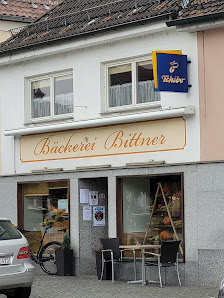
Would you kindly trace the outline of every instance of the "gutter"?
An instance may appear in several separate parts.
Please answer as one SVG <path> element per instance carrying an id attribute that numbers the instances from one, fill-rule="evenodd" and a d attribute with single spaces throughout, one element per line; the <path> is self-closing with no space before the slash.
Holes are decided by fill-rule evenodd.
<path id="1" fill-rule="evenodd" d="M 173 20 L 166 22 L 166 25 L 169 27 L 179 25 L 184 25 L 188 24 L 197 23 L 205 21 L 217 20 L 221 18 L 224 18 L 224 12 L 222 12 L 220 13 L 208 14 L 206 15 L 190 17 L 185 17 L 187 18 Z"/>
<path id="2" fill-rule="evenodd" d="M 18 129 L 6 130 L 4 133 L 5 136 L 17 136 L 33 134 L 44 133 L 59 131 L 75 129 L 88 128 L 104 126 L 110 125 L 127 123 L 136 122 L 159 119 L 178 117 L 186 115 L 194 115 L 194 106 L 187 106 L 181 108 L 171 109 L 167 109 L 156 111 L 144 112 L 146 113 L 133 114 L 118 116 L 114 116 L 102 118 L 86 120 L 82 121 L 74 122 L 69 122 L 57 124 L 45 125 L 30 127 L 26 127 Z"/>

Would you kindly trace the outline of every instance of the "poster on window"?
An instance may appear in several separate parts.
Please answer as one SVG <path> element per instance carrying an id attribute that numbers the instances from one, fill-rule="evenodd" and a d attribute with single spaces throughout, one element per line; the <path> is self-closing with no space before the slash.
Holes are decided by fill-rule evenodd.
<path id="1" fill-rule="evenodd" d="M 93 226 L 105 226 L 105 206 L 96 206 L 94 207 L 93 208 Z"/>
<path id="2" fill-rule="evenodd" d="M 64 212 L 68 212 L 68 199 L 59 199 L 58 202 L 58 209 Z"/>
<path id="3" fill-rule="evenodd" d="M 89 191 L 89 205 L 98 205 L 98 191 Z"/>
<path id="4" fill-rule="evenodd" d="M 92 207 L 87 205 L 88 206 L 83 206 L 83 220 L 86 221 L 92 220 Z"/>
<path id="5" fill-rule="evenodd" d="M 99 201 L 104 201 L 106 197 L 104 193 L 100 193 L 99 196 Z"/>
<path id="6" fill-rule="evenodd" d="M 80 203 L 89 203 L 89 189 L 80 189 Z"/>

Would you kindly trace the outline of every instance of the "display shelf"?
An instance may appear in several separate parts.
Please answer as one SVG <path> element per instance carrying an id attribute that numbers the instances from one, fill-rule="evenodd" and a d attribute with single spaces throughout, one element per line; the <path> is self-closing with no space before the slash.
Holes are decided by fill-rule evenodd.
<path id="1" fill-rule="evenodd" d="M 61 187 L 63 186 L 60 186 L 56 187 L 49 187 L 49 190 L 53 190 L 62 189 L 68 189 L 68 187 L 67 186 Z"/>
<path id="2" fill-rule="evenodd" d="M 134 216 L 148 216 L 149 218 L 149 213 L 139 213 L 135 214 L 131 214 Z"/>
<path id="3" fill-rule="evenodd" d="M 46 197 L 50 195 L 48 194 L 28 194 L 23 196 L 29 198 L 36 197 L 41 197 L 46 196 Z"/>
<path id="4" fill-rule="evenodd" d="M 152 229 L 170 229 L 167 231 L 165 230 L 160 233 L 164 232 L 169 233 L 169 230 L 172 229 L 174 236 L 176 240 L 180 240 L 179 239 L 176 229 L 178 229 L 178 230 L 182 228 L 182 222 L 179 215 L 174 216 L 172 217 L 170 207 L 169 201 L 166 201 L 172 199 L 172 194 L 167 196 L 164 193 L 161 182 L 159 182 L 158 185 L 155 196 L 155 199 L 152 206 L 151 213 L 147 227 L 144 238 L 143 244 L 145 244 L 147 238 L 150 238 L 148 234 L 151 228 Z M 162 208 L 157 208 L 157 201 L 158 197 L 162 198 L 165 205 L 165 208 L 161 209 Z M 158 218 L 159 218 L 159 223 L 167 217 L 168 222 L 167 223 L 169 224 L 159 224 L 158 222 Z M 167 215 L 163 217 L 163 215 L 159 217 L 157 216 L 159 215 L 156 214 L 160 212 L 165 212 Z M 180 250 L 182 255 L 183 255 L 183 249 L 181 245 L 180 246 Z M 157 223 L 152 223 L 154 217 L 157 222 Z M 180 209 L 176 209 L 175 212 L 180 212 Z M 174 220 L 173 221 L 173 217 L 176 219 Z M 167 238 L 165 239 L 169 239 L 171 238 Z M 164 223 L 166 223 L 165 220 Z"/>
<path id="5" fill-rule="evenodd" d="M 165 209 L 155 209 L 154 212 L 167 212 L 167 210 Z"/>
<path id="6" fill-rule="evenodd" d="M 152 224 L 151 227 L 156 228 L 172 228 L 172 225 L 164 225 L 160 224 L 162 225 L 156 224 Z M 183 227 L 179 225 L 175 225 L 174 223 L 175 228 L 181 228 Z"/>
<path id="7" fill-rule="evenodd" d="M 47 210 L 47 209 L 40 206 L 36 206 L 32 205 L 34 206 L 28 206 L 28 209 L 31 210 L 40 211 Z"/>

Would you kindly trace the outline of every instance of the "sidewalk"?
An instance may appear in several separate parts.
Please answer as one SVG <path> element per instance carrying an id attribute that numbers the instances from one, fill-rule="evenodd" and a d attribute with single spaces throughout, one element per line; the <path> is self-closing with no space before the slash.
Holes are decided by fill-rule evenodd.
<path id="1" fill-rule="evenodd" d="M 115 280 L 114 284 L 109 280 L 105 280 L 101 282 L 98 280 L 97 276 L 70 276 L 66 277 L 62 276 L 51 276 L 44 273 L 39 266 L 35 266 L 36 270 L 35 278 L 30 298 L 93 298 L 137 298 L 135 297 L 148 298 L 197 298 L 201 297 L 206 298 L 218 298 L 218 288 L 210 287 L 178 286 L 180 285 L 173 286 L 168 284 L 163 286 L 163 289 L 157 284 L 151 284 L 144 286 L 140 284 L 129 284 L 125 281 Z"/>
<path id="2" fill-rule="evenodd" d="M 36 267 L 35 277 L 30 298 L 104 298 L 138 298 L 136 297 L 145 298 L 182 298 L 180 297 L 189 298 L 218 298 L 218 288 L 210 287 L 178 286 L 180 285 L 173 286 L 168 284 L 160 288 L 159 284 L 151 284 L 144 286 L 140 284 L 128 284 L 127 282 L 115 280 L 114 284 L 109 280 L 105 280 L 101 282 L 98 280 L 97 276 L 70 276 L 66 277 L 62 276 L 51 276 L 44 273 L 40 268 Z M 5 298 L 5 295 L 0 295 L 0 298 Z"/>
<path id="3" fill-rule="evenodd" d="M 209 298 L 213 297 L 217 298 L 218 294 L 218 289 L 209 287 L 194 287 L 184 286 L 180 287 L 179 285 L 175 286 L 166 285 L 162 288 L 156 284 L 151 284 L 143 287 L 141 284 L 128 284 L 124 281 L 117 281 L 113 284 L 108 280 L 100 282 L 96 276 L 84 276 L 80 277 L 74 276 L 68 277 L 50 276 L 43 273 L 43 274 L 36 276 L 32 290 L 31 298 L 77 298 L 75 297 L 84 298 L 99 298 L 127 298 L 145 297 L 150 298 L 200 298 L 198 297 Z"/>

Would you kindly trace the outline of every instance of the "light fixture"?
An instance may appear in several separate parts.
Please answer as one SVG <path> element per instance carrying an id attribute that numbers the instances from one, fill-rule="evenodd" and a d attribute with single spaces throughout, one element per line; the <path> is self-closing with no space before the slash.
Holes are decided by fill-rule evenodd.
<path id="1" fill-rule="evenodd" d="M 163 160 L 157 160 L 159 161 L 155 160 L 151 160 L 147 162 L 142 162 L 130 163 L 126 163 L 127 168 L 128 167 L 131 166 L 129 167 L 136 166 L 141 166 L 154 165 L 161 164 L 165 164 L 165 161 Z"/>
<path id="2" fill-rule="evenodd" d="M 76 170 L 84 170 L 91 169 L 89 170 L 93 169 L 96 169 L 107 168 L 111 167 L 111 164 L 103 164 L 105 165 L 100 165 L 86 166 L 82 166 L 76 167 Z"/>
<path id="3" fill-rule="evenodd" d="M 62 171 L 65 169 L 61 168 L 51 168 L 43 167 L 45 168 L 39 169 L 31 170 L 32 173 L 36 173 L 49 172 L 53 172 Z"/>

